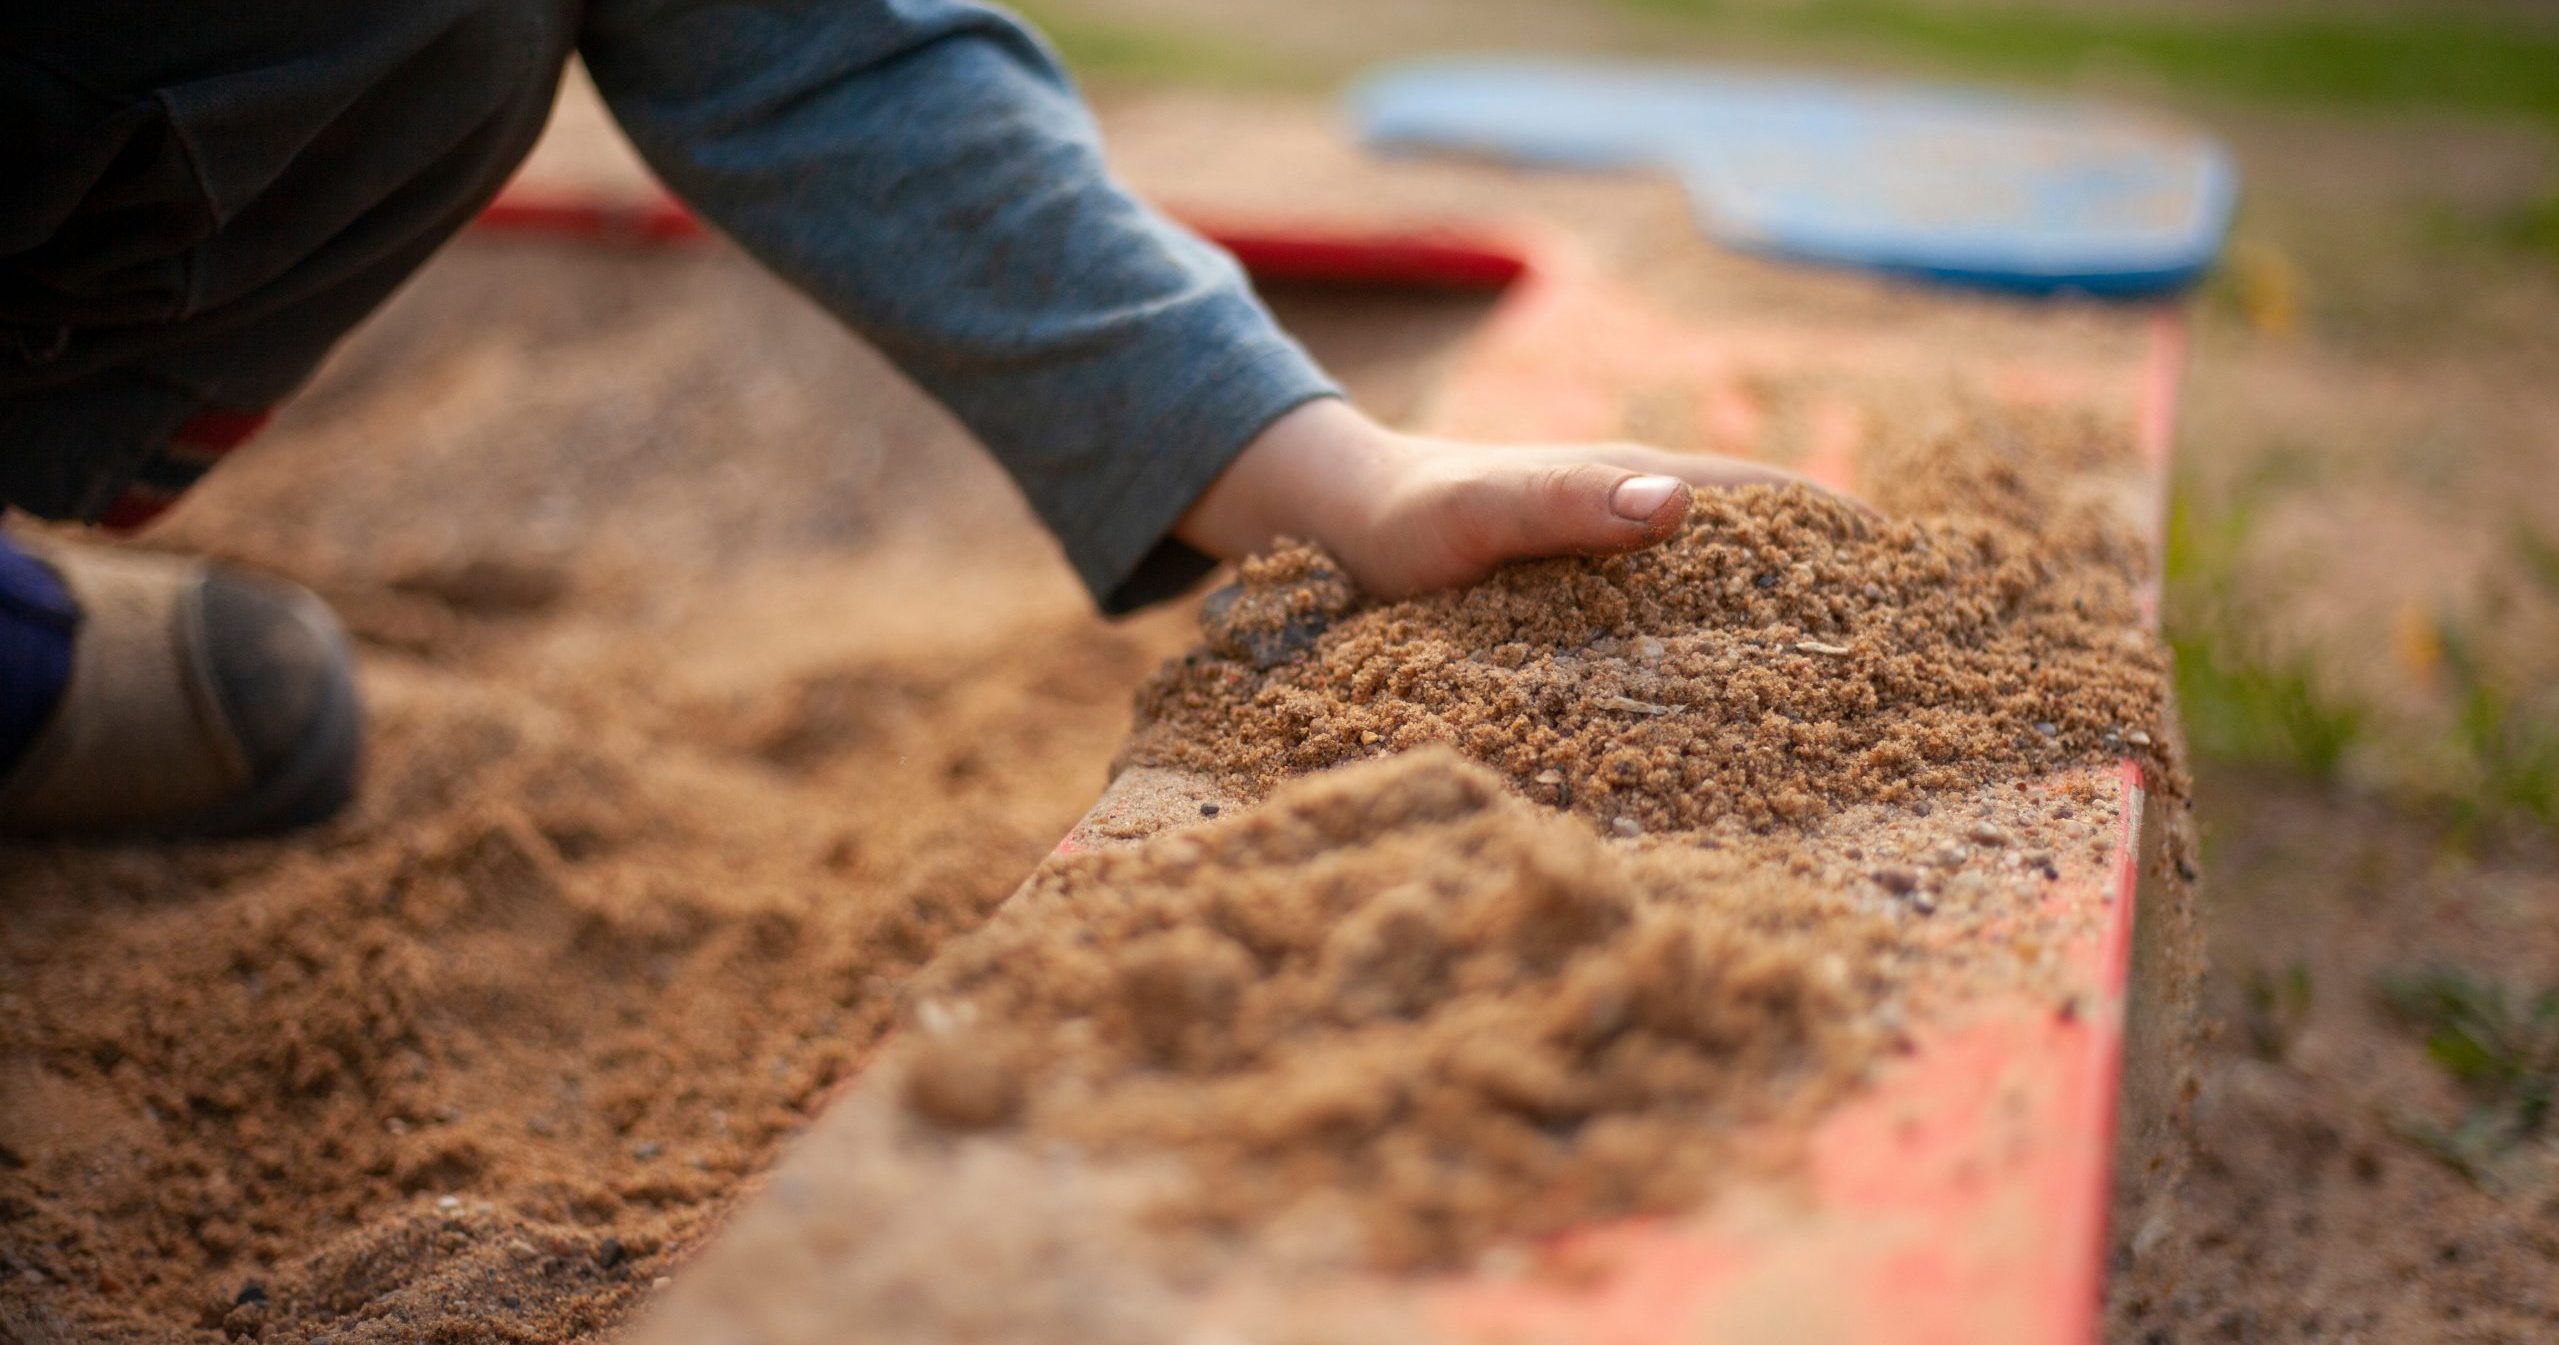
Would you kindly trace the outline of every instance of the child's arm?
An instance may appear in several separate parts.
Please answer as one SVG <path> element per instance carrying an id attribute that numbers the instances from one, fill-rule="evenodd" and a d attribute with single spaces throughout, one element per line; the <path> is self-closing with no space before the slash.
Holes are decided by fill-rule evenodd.
<path id="1" fill-rule="evenodd" d="M 1715 479 L 1749 469 L 1600 448 L 1526 453 L 1424 443 L 1384 432 L 1336 400 L 1336 388 L 1259 305 L 1231 260 L 1138 202 L 1107 176 L 1090 118 L 1047 51 L 1005 14 L 961 0 L 591 0 L 580 45 L 592 75 L 633 141 L 671 186 L 758 257 L 868 338 L 971 428 L 1007 467 L 1103 606 L 1118 611 L 1177 592 L 1213 563 L 1284 534 L 1330 545 L 1363 583 L 1388 593 L 1463 581 L 1505 557 L 1631 546 L 1665 534 L 1686 503 L 1679 491 L 1635 524 L 1595 512 L 1613 478 L 1552 470 L 1573 460 Z"/>

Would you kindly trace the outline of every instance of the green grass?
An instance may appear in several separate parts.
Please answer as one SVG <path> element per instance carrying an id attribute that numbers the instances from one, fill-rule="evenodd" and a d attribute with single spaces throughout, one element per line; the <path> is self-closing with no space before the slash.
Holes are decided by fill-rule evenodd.
<path id="1" fill-rule="evenodd" d="M 2466 1091 L 2473 1105 L 2450 1129 L 2426 1121 L 2409 1125 L 2408 1133 L 2444 1161 L 2482 1184 L 2493 1183 L 2517 1148 L 2549 1135 L 2559 1099 L 2559 984 L 2534 992 L 2484 978 L 2461 968 L 2440 966 L 2385 979 L 2379 988 L 2383 1003 L 2406 1025 L 2423 1035 L 2428 1055 Z"/>
<path id="2" fill-rule="evenodd" d="M 2180 701 L 2191 743 L 2199 754 L 2224 760 L 2283 764 L 2321 781 L 2335 778 L 2349 749 L 2361 738 L 2367 718 L 2358 707 L 2329 697 L 2319 689 L 2306 658 L 2268 664 L 2234 656 L 2222 643 L 2187 632 L 2171 632 Z"/>
<path id="3" fill-rule="evenodd" d="M 2200 504 L 2193 489 L 2178 491 L 2167 528 L 2165 637 L 2174 657 L 2180 707 L 2192 749 L 2203 759 L 2281 766 L 2322 782 L 2337 778 L 2350 753 L 2367 743 L 2400 787 L 2447 809 L 2459 835 L 2467 837 L 2516 821 L 2559 829 L 2559 725 L 2549 701 L 2494 670 L 2461 624 L 2446 618 L 2432 623 L 2441 662 L 2445 717 L 2419 736 L 2388 726 L 2365 703 L 2337 692 L 2319 674 L 2320 650 L 2288 645 L 2275 635 L 2282 594 L 2253 586 L 2244 567 L 2258 502 L 2284 490 L 2317 489 L 2315 481 L 2293 481 L 2297 458 L 2276 448 L 2227 497 Z M 2518 521 L 2511 532 L 2521 571 L 2543 599 L 2559 598 L 2559 546 Z M 2418 759 L 2441 763 L 2441 769 L 2411 767 Z"/>
<path id="4" fill-rule="evenodd" d="M 2545 536 L 2528 521 L 2518 518 L 2510 522 L 2508 532 L 2511 547 L 2519 560 L 2524 573 L 2541 588 L 2545 597 L 2559 600 L 2559 542 Z"/>
<path id="5" fill-rule="evenodd" d="M 1329 72 L 1312 69 L 1270 51 L 1200 30 L 1102 19 L 1040 0 L 1014 0 L 1006 6 L 1038 28 L 1078 77 L 1135 83 L 1210 85 L 1225 87 L 1303 87 L 1324 84 Z"/>
<path id="6" fill-rule="evenodd" d="M 2446 623 L 2438 623 L 2438 637 L 2444 652 L 2444 667 L 2455 704 L 2454 738 L 2475 779 L 2461 802 L 2467 823 L 2479 824 L 2520 813 L 2548 826 L 2559 825 L 2559 728 L 2532 715 L 2515 692 L 2490 675 L 2464 635 Z"/>
<path id="7" fill-rule="evenodd" d="M 2215 16 L 1974 5 L 1944 8 L 1905 0 L 1803 0 L 1795 4 L 1738 6 L 1716 0 L 1618 0 L 1626 7 L 1740 32 L 1829 44 L 1851 44 L 1991 74 L 2043 80 L 2070 78 L 2098 65 L 2133 69 L 2185 92 L 2268 101 L 2389 108 L 2431 107 L 2559 122 L 2559 30 L 2474 17 L 2407 14 L 2328 15 L 2311 12 Z"/>
<path id="8" fill-rule="evenodd" d="M 2280 976 L 2262 966 L 2250 969 L 2243 984 L 2244 1004 L 2238 1021 L 2247 1047 L 2256 1058 L 2277 1064 L 2285 1060 L 2308 1020 L 2313 1001 L 2313 978 L 2306 963 L 2296 958 Z"/>
<path id="9" fill-rule="evenodd" d="M 2178 492 L 2167 528 L 2166 568 L 2168 588 L 2166 637 L 2174 657 L 2180 707 L 2192 748 L 2200 755 L 2223 760 L 2281 764 L 2323 781 L 2335 777 L 2347 753 L 2362 738 L 2369 717 L 2360 705 L 2327 694 L 2314 675 L 2315 661 L 2308 651 L 2274 652 L 2252 634 L 2260 627 L 2239 583 L 2242 552 L 2254 520 L 2244 501 L 2228 502 L 2210 515 L 2196 505 L 2191 491 Z"/>
<path id="10" fill-rule="evenodd" d="M 2498 232 L 2511 248 L 2559 264 L 2559 187 L 2551 187 L 2507 216 Z"/>
<path id="11" fill-rule="evenodd" d="M 2486 208 L 2438 203 L 2424 206 L 2412 233 L 2416 240 L 2430 246 L 2435 254 L 2469 260 L 2485 258 L 2492 262 L 2559 269 L 2559 185 L 2548 186 L 2519 201 Z"/>

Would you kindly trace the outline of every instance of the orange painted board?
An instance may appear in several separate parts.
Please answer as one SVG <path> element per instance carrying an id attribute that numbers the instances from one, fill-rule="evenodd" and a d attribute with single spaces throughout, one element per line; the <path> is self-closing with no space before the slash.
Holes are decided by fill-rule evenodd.
<path id="1" fill-rule="evenodd" d="M 1540 1244 L 1528 1274 L 1452 1275 L 1408 1286 L 1443 1339 L 1498 1345 L 1667 1345 L 1671 1342 L 1848 1342 L 1903 1345 L 2058 1345 L 2095 1339 L 2101 1293 L 2143 793 L 2140 769 L 2129 763 L 2044 785 L 2094 787 L 2114 796 L 2118 822 L 2110 848 L 2063 862 L 2029 934 L 2058 952 L 2073 991 L 2061 1002 L 2021 996 L 1963 1004 L 1915 1026 L 1911 1050 L 1823 1120 L 1808 1142 L 1803 1180 L 1784 1189 L 1727 1191 L 1696 1214 L 1598 1225 Z M 1777 370 L 1897 358 L 1889 333 L 1863 347 L 1782 327 L 1741 333 L 1696 329 L 1621 294 L 1559 240 L 1529 231 L 1482 248 L 1519 247 L 1524 267 L 1441 391 L 1430 429 L 1524 440 L 1611 437 L 1633 391 L 1671 384 L 1694 388 L 1709 431 L 1747 436 L 1766 421 L 1749 393 L 1755 377 Z M 2147 354 L 2136 368 L 1983 370 L 1992 386 L 2039 399 L 2080 395 L 2112 376 L 2118 401 L 2136 408 L 2134 431 L 2153 491 L 2165 476 L 2183 351 L 2180 319 L 2164 310 L 2150 324 Z M 1061 852 L 1125 842 L 1196 817 L 1214 790 L 1199 778 L 1143 769 L 1121 779 L 1060 847 Z M 1861 425 L 1843 404 L 1816 408 L 1798 468 L 1826 483 L 1853 490 Z"/>

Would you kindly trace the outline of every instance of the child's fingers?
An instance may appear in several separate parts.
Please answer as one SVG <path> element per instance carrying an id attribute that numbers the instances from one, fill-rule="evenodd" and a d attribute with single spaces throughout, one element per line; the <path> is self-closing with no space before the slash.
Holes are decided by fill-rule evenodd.
<path id="1" fill-rule="evenodd" d="M 1674 532 L 1689 507 L 1691 486 L 1678 476 L 1632 472 L 1603 462 L 1587 461 L 1565 464 L 1528 460 L 1495 464 L 1460 482 L 1444 499 L 1445 525 L 1464 553 L 1486 566 L 1512 560 L 1569 554 L 1612 554 L 1659 542 Z"/>
<path id="2" fill-rule="evenodd" d="M 1674 453 L 1642 445 L 1606 445 L 1599 455 L 1610 464 L 1639 472 L 1672 475 L 1700 488 L 1727 489 L 1753 485 L 1798 486 L 1837 498 L 1872 516 L 1877 512 L 1851 493 L 1830 488 L 1786 469 L 1723 455 Z"/>

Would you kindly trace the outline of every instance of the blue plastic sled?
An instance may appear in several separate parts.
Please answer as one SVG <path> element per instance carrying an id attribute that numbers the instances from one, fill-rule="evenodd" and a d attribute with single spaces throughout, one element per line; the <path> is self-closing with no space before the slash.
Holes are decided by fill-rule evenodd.
<path id="1" fill-rule="evenodd" d="M 1369 77 L 1351 95 L 1360 134 L 1378 148 L 1464 150 L 1528 164 L 1591 168 L 1666 167 L 1686 186 L 1699 225 L 1712 239 L 1757 252 L 2025 293 L 2076 292 L 2126 298 L 2172 293 L 2198 279 L 2220 250 L 2235 204 L 2238 179 L 2227 154 L 2211 139 L 2125 112 L 1941 87 L 1757 74 L 1722 68 L 1493 58 L 1414 62 Z"/>

